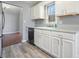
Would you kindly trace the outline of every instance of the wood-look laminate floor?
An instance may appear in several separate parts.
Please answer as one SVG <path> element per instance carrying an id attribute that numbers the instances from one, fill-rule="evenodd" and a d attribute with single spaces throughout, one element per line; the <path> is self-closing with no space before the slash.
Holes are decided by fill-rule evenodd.
<path id="1" fill-rule="evenodd" d="M 3 51 L 3 57 L 6 58 L 50 58 L 52 57 L 48 55 L 35 46 L 32 45 L 26 42 L 25 43 L 21 43 L 10 46 L 4 48 Z"/>
<path id="2" fill-rule="evenodd" d="M 4 34 L 3 39 L 4 37 L 3 42 L 3 47 L 5 47 L 15 44 L 20 43 L 22 38 L 20 33 L 18 32 L 16 33 L 8 34 Z"/>

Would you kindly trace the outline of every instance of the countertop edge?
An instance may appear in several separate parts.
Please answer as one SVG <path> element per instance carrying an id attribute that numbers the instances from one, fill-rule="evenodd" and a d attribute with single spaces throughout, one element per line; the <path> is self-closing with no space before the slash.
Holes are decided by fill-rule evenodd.
<path id="1" fill-rule="evenodd" d="M 30 27 L 26 26 L 26 28 L 31 28 L 43 30 L 46 30 L 58 32 L 68 33 L 72 34 L 76 34 L 76 31 L 72 31 L 74 32 L 70 31 L 66 31 L 62 30 L 63 31 L 58 30 L 54 30 L 42 28 L 34 27 Z M 77 30 L 77 32 L 78 32 L 78 31 Z"/>

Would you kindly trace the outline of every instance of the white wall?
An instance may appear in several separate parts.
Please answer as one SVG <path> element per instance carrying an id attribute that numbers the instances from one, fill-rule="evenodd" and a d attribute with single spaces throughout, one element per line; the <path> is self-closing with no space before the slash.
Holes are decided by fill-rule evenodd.
<path id="1" fill-rule="evenodd" d="M 23 31 L 23 10 L 24 9 L 20 8 L 19 20 L 19 28 L 21 35 Z"/>
<path id="2" fill-rule="evenodd" d="M 5 14 L 5 25 L 3 33 L 6 34 L 14 33 L 19 31 L 19 15 L 18 14 L 10 13 L 6 13 L 4 10 Z"/>
<path id="3" fill-rule="evenodd" d="M 27 41 L 28 39 L 28 28 L 27 30 L 26 26 L 30 27 L 34 27 L 34 21 L 32 21 L 31 16 L 31 10 L 30 6 L 26 5 L 25 6 L 24 8 L 23 6 L 23 41 Z"/>

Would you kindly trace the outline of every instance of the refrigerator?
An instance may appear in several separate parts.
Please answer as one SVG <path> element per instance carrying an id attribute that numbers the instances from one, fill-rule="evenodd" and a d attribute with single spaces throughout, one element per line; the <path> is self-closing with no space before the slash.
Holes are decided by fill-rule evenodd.
<path id="1" fill-rule="evenodd" d="M 4 24 L 5 20 L 4 22 L 5 19 L 3 10 L 2 6 L 2 2 L 0 2 L 0 59 L 2 57 L 3 49 L 3 32 Z"/>

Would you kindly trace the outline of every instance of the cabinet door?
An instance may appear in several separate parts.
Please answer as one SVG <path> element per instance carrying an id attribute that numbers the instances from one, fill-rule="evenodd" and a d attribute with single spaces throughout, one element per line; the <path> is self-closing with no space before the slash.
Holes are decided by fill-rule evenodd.
<path id="1" fill-rule="evenodd" d="M 31 7 L 31 15 L 32 19 L 36 19 L 39 15 L 39 11 L 38 13 L 39 9 L 38 5 L 35 6 Z"/>
<path id="2" fill-rule="evenodd" d="M 34 16 L 34 7 L 31 7 L 31 17 L 33 20 Z"/>
<path id="3" fill-rule="evenodd" d="M 60 38 L 56 37 L 52 37 L 52 55 L 57 56 L 55 57 L 60 57 L 60 45 L 61 47 L 60 42 Z"/>
<path id="4" fill-rule="evenodd" d="M 78 9 L 79 5 L 79 1 L 68 1 L 67 3 L 66 1 L 65 7 L 67 11 L 67 14 L 79 14 L 79 7 Z"/>
<path id="5" fill-rule="evenodd" d="M 73 57 L 73 41 L 71 41 L 63 39 L 62 44 L 62 57 L 65 58 L 69 58 Z"/>
<path id="6" fill-rule="evenodd" d="M 38 46 L 39 46 L 39 37 L 40 39 L 39 35 L 40 36 L 38 31 L 39 30 L 35 29 L 34 34 L 34 44 Z"/>
<path id="7" fill-rule="evenodd" d="M 42 5 L 38 8 L 40 8 L 39 13 L 39 18 L 44 19 L 45 19 L 45 16 L 44 11 L 45 13 L 44 6 Z"/>
<path id="8" fill-rule="evenodd" d="M 31 16 L 32 14 L 32 19 L 44 19 L 45 15 L 44 17 L 44 5 L 41 3 L 39 3 L 37 4 L 31 8 L 31 14 L 32 12 Z"/>
<path id="9" fill-rule="evenodd" d="M 55 13 L 57 16 L 64 15 L 64 8 L 65 10 L 63 3 L 64 5 L 64 1 L 57 1 L 55 2 L 55 6 L 56 8 Z"/>
<path id="10" fill-rule="evenodd" d="M 72 1 L 65 1 L 67 2 L 63 1 L 60 1 L 56 2 L 56 15 L 60 16 L 63 15 L 72 14 L 79 13 L 79 7 L 78 9 L 79 2 L 77 1 L 78 2 Z"/>
<path id="11" fill-rule="evenodd" d="M 74 1 L 75 7 L 72 7 L 75 9 L 75 13 L 79 14 L 79 1 Z"/>
<path id="12" fill-rule="evenodd" d="M 51 53 L 50 49 L 51 51 L 51 40 L 49 36 L 50 32 L 49 31 L 41 30 L 40 30 L 39 43 L 39 47 L 46 51 L 46 52 Z"/>
<path id="13" fill-rule="evenodd" d="M 43 45 L 44 39 L 43 41 L 44 37 L 43 39 L 43 34 L 40 34 L 39 39 L 39 47 L 43 49 L 44 43 Z"/>
<path id="14" fill-rule="evenodd" d="M 51 53 L 51 37 L 50 39 L 49 35 L 44 35 L 43 44 L 43 49 L 49 53 Z"/>
<path id="15" fill-rule="evenodd" d="M 38 19 L 39 18 L 40 6 L 38 5 L 37 4 L 34 8 L 34 19 Z"/>
<path id="16" fill-rule="evenodd" d="M 65 13 L 68 14 L 74 14 L 75 12 L 75 7 L 74 9 L 75 5 L 75 2 L 73 1 L 67 1 L 67 3 L 66 1 L 64 5 L 65 9 Z"/>

